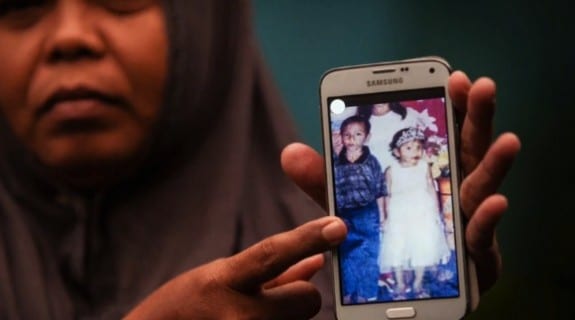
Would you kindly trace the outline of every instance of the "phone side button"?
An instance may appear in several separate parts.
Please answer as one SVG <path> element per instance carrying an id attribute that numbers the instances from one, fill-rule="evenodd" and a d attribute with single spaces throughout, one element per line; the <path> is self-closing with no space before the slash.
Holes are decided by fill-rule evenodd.
<path id="1" fill-rule="evenodd" d="M 416 316 L 416 312 L 414 308 L 412 307 L 406 307 L 402 308 L 393 308 L 386 310 L 386 314 L 387 318 L 392 319 L 404 319 L 413 318 Z"/>

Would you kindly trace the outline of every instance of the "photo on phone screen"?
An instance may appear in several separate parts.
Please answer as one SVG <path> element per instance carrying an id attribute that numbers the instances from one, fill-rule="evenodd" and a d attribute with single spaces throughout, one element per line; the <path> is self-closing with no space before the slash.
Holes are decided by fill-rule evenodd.
<path id="1" fill-rule="evenodd" d="M 328 97 L 333 185 L 336 215 L 344 220 L 348 228 L 348 236 L 338 249 L 340 304 L 347 305 L 453 298 L 461 296 L 454 231 L 454 221 L 451 171 L 445 86 L 421 89 L 333 97 Z"/>

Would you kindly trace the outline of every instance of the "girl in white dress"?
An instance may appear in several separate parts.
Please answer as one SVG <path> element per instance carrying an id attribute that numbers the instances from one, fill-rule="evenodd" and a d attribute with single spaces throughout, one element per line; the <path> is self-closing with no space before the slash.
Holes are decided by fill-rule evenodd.
<path id="1" fill-rule="evenodd" d="M 385 199 L 386 207 L 382 231 L 383 231 L 379 257 L 381 267 L 393 268 L 397 284 L 395 290 L 398 299 L 403 299 L 402 295 L 406 292 L 406 284 L 404 278 L 404 270 L 414 271 L 414 279 L 410 286 L 416 297 L 422 298 L 427 296 L 423 290 L 422 285 L 424 273 L 427 268 L 446 262 L 449 258 L 450 253 L 444 231 L 443 223 L 441 219 L 437 195 L 428 163 L 422 160 L 425 137 L 421 130 L 414 128 L 400 129 L 394 136 L 390 144 L 391 154 L 398 160 L 386 169 L 385 176 L 389 195 Z"/>

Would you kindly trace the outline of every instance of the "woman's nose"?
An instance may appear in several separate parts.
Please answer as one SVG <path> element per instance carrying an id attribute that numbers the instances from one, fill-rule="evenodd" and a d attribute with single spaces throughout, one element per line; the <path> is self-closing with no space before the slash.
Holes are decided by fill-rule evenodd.
<path id="1" fill-rule="evenodd" d="M 93 13 L 90 2 L 78 0 L 62 0 L 57 2 L 53 11 L 53 16 L 46 28 L 47 35 L 45 43 L 45 51 L 48 62 L 56 63 L 64 61 L 73 61 L 81 59 L 92 59 L 100 57 L 105 53 L 105 44 L 98 29 L 98 22 Z"/>

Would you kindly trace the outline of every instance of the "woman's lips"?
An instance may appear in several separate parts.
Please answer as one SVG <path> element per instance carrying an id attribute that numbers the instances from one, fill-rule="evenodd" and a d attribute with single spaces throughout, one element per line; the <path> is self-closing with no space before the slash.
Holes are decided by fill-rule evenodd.
<path id="1" fill-rule="evenodd" d="M 54 134 L 62 135 L 94 133 L 106 131 L 117 122 L 119 116 L 129 110 L 128 105 L 125 100 L 109 94 L 105 94 L 100 91 L 82 88 L 71 90 L 60 90 L 50 96 L 42 106 L 37 109 L 36 114 L 37 120 L 41 126 Z"/>
<path id="2" fill-rule="evenodd" d="M 90 98 L 82 98 L 84 99 L 64 100 L 54 103 L 45 114 L 48 118 L 55 118 L 63 120 L 83 119 L 97 117 L 107 110 L 104 109 L 110 108 L 110 104 L 101 100 Z"/>
<path id="3" fill-rule="evenodd" d="M 121 108 L 126 104 L 122 100 L 116 97 L 99 92 L 91 89 L 80 88 L 72 90 L 61 90 L 52 95 L 38 110 L 38 117 L 46 117 L 61 120 L 68 120 L 93 118 L 101 116 L 105 113 L 110 111 L 110 108 L 116 109 Z"/>

